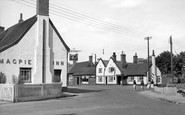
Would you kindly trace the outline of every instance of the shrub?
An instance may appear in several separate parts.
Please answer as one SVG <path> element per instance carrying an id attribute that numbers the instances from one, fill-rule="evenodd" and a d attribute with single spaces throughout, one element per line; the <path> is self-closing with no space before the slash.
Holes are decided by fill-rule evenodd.
<path id="1" fill-rule="evenodd" d="M 5 85 L 6 81 L 6 77 L 4 73 L 0 72 L 0 83 L 4 83 Z"/>

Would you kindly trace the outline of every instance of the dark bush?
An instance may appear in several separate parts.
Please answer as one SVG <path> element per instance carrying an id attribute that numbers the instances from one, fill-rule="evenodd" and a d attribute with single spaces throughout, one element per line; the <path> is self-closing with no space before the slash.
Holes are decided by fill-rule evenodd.
<path id="1" fill-rule="evenodd" d="M 6 77 L 4 73 L 0 72 L 0 84 L 5 84 L 6 82 Z"/>

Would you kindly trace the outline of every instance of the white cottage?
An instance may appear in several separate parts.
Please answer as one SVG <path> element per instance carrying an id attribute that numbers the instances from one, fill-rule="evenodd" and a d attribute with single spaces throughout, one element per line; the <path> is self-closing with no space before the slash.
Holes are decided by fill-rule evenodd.
<path id="1" fill-rule="evenodd" d="M 107 80 L 105 76 L 105 70 L 108 63 L 108 60 L 103 60 L 100 58 L 96 67 L 96 84 L 106 84 L 107 83 L 106 80 Z"/>
<path id="2" fill-rule="evenodd" d="M 3 72 L 7 77 L 7 82 L 11 82 L 13 76 L 21 79 L 25 83 L 35 84 L 40 83 L 44 83 L 61 82 L 63 83 L 63 87 L 67 87 L 67 63 L 69 47 L 68 47 L 50 19 L 49 16 L 49 0 L 37 0 L 37 11 L 36 15 L 24 21 L 21 20 L 16 24 L 4 31 L 0 35 L 0 72 Z"/>

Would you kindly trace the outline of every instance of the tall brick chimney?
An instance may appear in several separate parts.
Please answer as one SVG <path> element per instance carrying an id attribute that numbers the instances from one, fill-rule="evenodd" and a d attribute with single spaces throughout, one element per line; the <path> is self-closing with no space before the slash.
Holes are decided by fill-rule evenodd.
<path id="1" fill-rule="evenodd" d="M 20 13 L 20 18 L 18 22 L 19 23 L 23 22 L 23 15 L 24 14 Z"/>
<path id="2" fill-rule="evenodd" d="M 116 57 L 116 53 L 114 51 L 112 57 L 114 61 L 117 61 Z"/>
<path id="3" fill-rule="evenodd" d="M 138 60 L 138 57 L 136 52 L 135 55 L 133 57 L 133 63 L 137 64 Z"/>
<path id="4" fill-rule="evenodd" d="M 39 15 L 49 16 L 49 0 L 37 0 L 37 3 L 36 14 Z"/>
<path id="5" fill-rule="evenodd" d="M 126 60 L 126 54 L 122 53 L 124 52 L 122 50 L 121 59 L 121 64 L 123 68 L 126 68 L 127 63 Z"/>

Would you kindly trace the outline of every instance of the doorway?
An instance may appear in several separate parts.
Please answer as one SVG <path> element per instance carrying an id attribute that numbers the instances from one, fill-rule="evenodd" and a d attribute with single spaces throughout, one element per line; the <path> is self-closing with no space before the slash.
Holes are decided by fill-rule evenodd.
<path id="1" fill-rule="evenodd" d="M 53 81 L 56 82 L 61 82 L 61 71 L 63 71 L 59 69 L 55 69 L 54 72 L 54 77 Z"/>
<path id="2" fill-rule="evenodd" d="M 117 78 L 117 85 L 121 85 L 121 76 L 116 76 Z"/>

